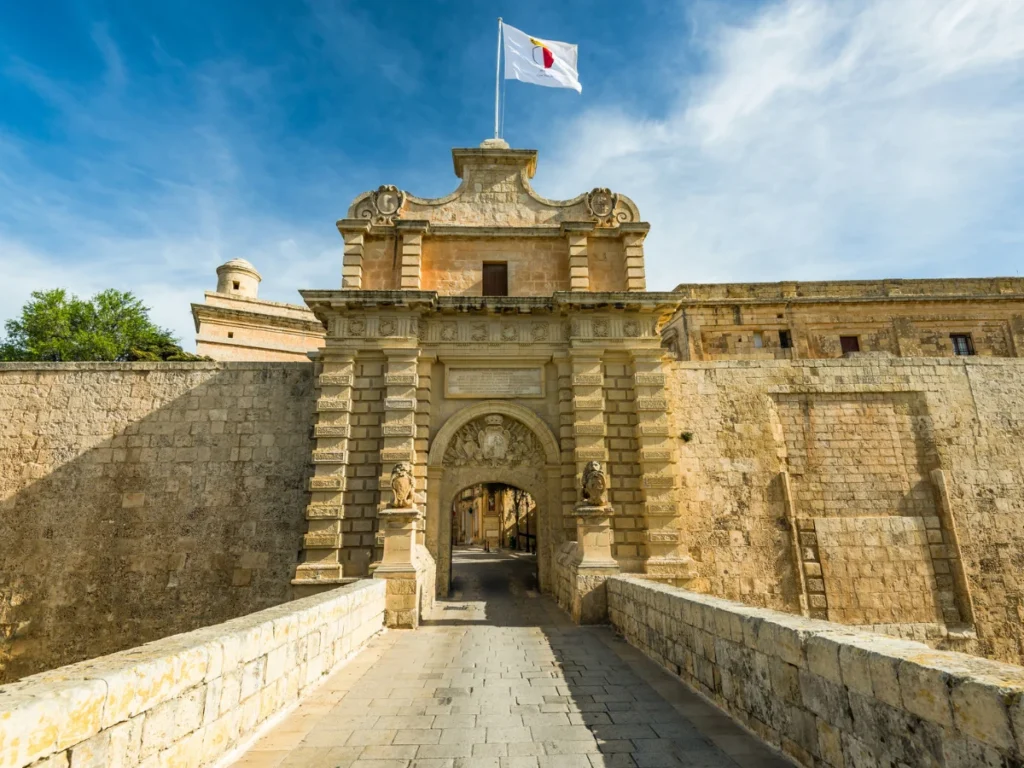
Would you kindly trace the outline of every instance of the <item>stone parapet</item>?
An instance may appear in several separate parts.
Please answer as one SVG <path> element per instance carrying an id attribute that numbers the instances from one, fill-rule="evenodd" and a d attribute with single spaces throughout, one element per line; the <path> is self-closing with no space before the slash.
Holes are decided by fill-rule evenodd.
<path id="1" fill-rule="evenodd" d="M 1024 751 L 1024 668 L 958 653 L 934 651 L 922 644 L 857 631 L 850 627 L 748 606 L 631 577 L 611 577 L 606 582 L 610 620 L 629 642 L 729 713 L 765 741 L 781 749 L 801 765 L 828 768 L 871 765 L 960 766 L 1019 765 Z"/>
<path id="2" fill-rule="evenodd" d="M 383 627 L 385 584 L 366 580 L 319 595 L 299 600 L 210 627 L 156 641 L 145 646 L 38 674 L 0 688 L 0 767 L 19 768 L 30 765 L 60 766 L 211 765 L 259 731 L 266 722 L 289 708 L 360 649 Z"/>

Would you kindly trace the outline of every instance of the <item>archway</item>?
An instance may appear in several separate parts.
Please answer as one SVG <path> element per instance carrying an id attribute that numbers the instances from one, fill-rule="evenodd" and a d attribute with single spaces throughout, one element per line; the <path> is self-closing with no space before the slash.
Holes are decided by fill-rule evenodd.
<path id="1" fill-rule="evenodd" d="M 538 560 L 538 579 L 542 590 L 547 590 L 553 546 L 560 542 L 562 531 L 554 524 L 560 517 L 560 471 L 558 443 L 548 427 L 536 414 L 521 406 L 501 401 L 485 401 L 459 411 L 444 424 L 432 441 L 428 461 L 426 544 L 436 563 L 438 596 L 448 596 L 451 572 L 451 509 L 456 497 L 463 489 L 479 484 L 498 483 L 518 488 L 530 494 L 537 506 L 536 544 Z"/>

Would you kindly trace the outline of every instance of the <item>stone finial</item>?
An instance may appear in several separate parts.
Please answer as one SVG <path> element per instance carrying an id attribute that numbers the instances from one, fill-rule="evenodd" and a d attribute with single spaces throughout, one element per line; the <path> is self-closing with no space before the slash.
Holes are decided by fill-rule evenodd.
<path id="1" fill-rule="evenodd" d="M 585 466 L 582 477 L 582 504 L 597 507 L 603 507 L 608 505 L 607 492 L 607 479 L 599 461 L 591 461 Z"/>
<path id="2" fill-rule="evenodd" d="M 413 508 L 414 502 L 415 480 L 412 465 L 408 462 L 398 462 L 391 472 L 391 486 L 393 497 L 390 507 L 397 509 L 404 509 Z"/>
<path id="3" fill-rule="evenodd" d="M 485 140 L 480 144 L 480 148 L 485 149 L 509 149 L 510 145 L 503 139 L 499 138 L 490 138 Z"/>

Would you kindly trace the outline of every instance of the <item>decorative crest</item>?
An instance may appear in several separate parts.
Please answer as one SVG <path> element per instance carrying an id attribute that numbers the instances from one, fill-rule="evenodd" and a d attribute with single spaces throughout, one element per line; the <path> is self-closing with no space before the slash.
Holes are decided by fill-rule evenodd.
<path id="1" fill-rule="evenodd" d="M 589 461 L 585 467 L 582 476 L 582 504 L 597 507 L 604 507 L 608 505 L 607 492 L 607 479 L 599 461 Z"/>
<path id="2" fill-rule="evenodd" d="M 396 216 L 401 209 L 405 201 L 405 193 L 394 185 L 382 185 L 376 190 L 372 192 L 359 203 L 356 210 L 357 218 L 370 219 L 373 224 L 382 225 L 389 225 L 393 223 Z"/>
<path id="3" fill-rule="evenodd" d="M 618 224 L 633 221 L 635 217 L 628 205 L 619 207 L 619 195 L 606 188 L 596 188 L 586 194 L 586 206 L 591 215 L 596 218 L 599 226 L 614 226 Z"/>
<path id="4" fill-rule="evenodd" d="M 513 419 L 509 419 L 499 414 L 490 414 L 470 422 L 459 429 L 453 437 L 446 451 L 443 462 L 444 466 L 510 466 L 539 464 L 543 462 L 543 450 L 532 431 L 523 424 Z"/>
<path id="5" fill-rule="evenodd" d="M 414 507 L 415 480 L 412 465 L 408 462 L 399 462 L 394 467 L 391 474 L 391 486 L 393 497 L 390 506 L 396 509 L 406 509 Z"/>

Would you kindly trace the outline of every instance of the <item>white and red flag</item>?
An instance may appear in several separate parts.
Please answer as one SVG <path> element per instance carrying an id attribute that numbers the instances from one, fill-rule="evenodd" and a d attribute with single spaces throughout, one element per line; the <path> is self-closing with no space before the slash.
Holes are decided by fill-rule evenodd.
<path id="1" fill-rule="evenodd" d="M 571 88 L 579 92 L 583 91 L 577 73 L 577 46 L 561 42 L 545 40 L 533 37 L 507 24 L 502 24 L 504 39 L 505 67 L 505 78 L 551 87 Z"/>

